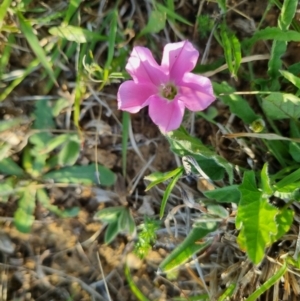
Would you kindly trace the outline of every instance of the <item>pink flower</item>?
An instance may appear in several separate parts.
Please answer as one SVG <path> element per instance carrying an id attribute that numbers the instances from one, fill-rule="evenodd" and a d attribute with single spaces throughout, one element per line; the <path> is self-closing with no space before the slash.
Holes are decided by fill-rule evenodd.
<path id="1" fill-rule="evenodd" d="M 162 132 L 167 132 L 177 129 L 180 125 L 184 116 L 185 107 L 192 111 L 200 111 L 206 109 L 215 99 L 211 82 L 208 78 L 190 73 L 197 63 L 199 53 L 189 41 L 180 42 L 167 44 L 164 48 L 161 66 L 158 65 L 149 49 L 144 47 L 136 46 L 133 50 L 126 66 L 126 70 L 132 76 L 133 80 L 126 81 L 120 85 L 117 97 L 118 99 L 118 108 L 131 113 L 135 113 L 145 106 L 149 105 L 149 114 L 153 122 L 158 125 Z"/>

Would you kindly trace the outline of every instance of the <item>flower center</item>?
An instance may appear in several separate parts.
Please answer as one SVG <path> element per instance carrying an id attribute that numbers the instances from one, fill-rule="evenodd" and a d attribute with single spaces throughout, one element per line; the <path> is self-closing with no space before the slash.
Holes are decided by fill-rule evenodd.
<path id="1" fill-rule="evenodd" d="M 169 84 L 164 85 L 163 84 L 160 92 L 162 97 L 166 98 L 168 100 L 173 100 L 177 94 L 177 89 L 173 84 L 167 83 Z"/>

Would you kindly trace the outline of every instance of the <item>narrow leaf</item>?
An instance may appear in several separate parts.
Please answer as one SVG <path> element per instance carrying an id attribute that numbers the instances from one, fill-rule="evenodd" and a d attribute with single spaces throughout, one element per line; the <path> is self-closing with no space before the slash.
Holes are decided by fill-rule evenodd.
<path id="1" fill-rule="evenodd" d="M 232 186 L 227 186 L 213 190 L 208 191 L 204 191 L 203 194 L 208 198 L 216 200 L 217 202 L 224 203 L 234 203 L 238 204 L 240 200 L 240 192 L 238 188 L 238 185 L 230 185 Z"/>
<path id="2" fill-rule="evenodd" d="M 167 272 L 178 267 L 188 261 L 192 256 L 194 254 L 208 247 L 212 243 L 212 239 L 202 243 L 198 241 L 203 238 L 208 234 L 216 230 L 217 224 L 215 223 L 206 223 L 201 227 L 193 228 L 183 242 L 177 247 L 176 247 L 174 251 L 163 260 L 159 266 L 159 272 Z"/>
<path id="3" fill-rule="evenodd" d="M 280 279 L 285 273 L 287 269 L 287 265 L 285 261 L 284 263 L 280 269 L 263 284 L 253 293 L 244 301 L 253 301 L 258 300 L 259 296 L 261 295 L 273 286 L 276 282 L 280 280 Z"/>
<path id="4" fill-rule="evenodd" d="M 231 87 L 228 83 L 224 82 L 220 84 L 213 82 L 214 91 L 225 105 L 228 105 L 230 109 L 230 112 L 236 115 L 243 120 L 246 124 L 250 124 L 256 120 L 260 118 L 260 116 L 255 113 L 249 104 L 244 98 L 239 95 L 234 95 L 235 89 Z"/>
<path id="5" fill-rule="evenodd" d="M 24 17 L 21 13 L 22 12 L 18 11 L 17 14 L 22 32 L 26 38 L 33 51 L 47 72 L 53 82 L 58 86 L 54 73 L 43 49 L 40 45 L 39 41 L 34 33 L 31 25 Z"/>
<path id="6" fill-rule="evenodd" d="M 35 198 L 36 190 L 32 187 L 28 186 L 26 190 L 24 190 L 21 194 L 21 196 L 18 202 L 18 208 L 14 214 L 14 223 L 16 227 L 19 231 L 23 233 L 27 233 L 30 232 L 31 227 L 34 221 L 34 215 L 33 217 L 35 206 Z"/>
<path id="7" fill-rule="evenodd" d="M 168 185 L 164 193 L 160 208 L 160 220 L 163 217 L 167 201 L 172 190 L 179 179 L 183 173 L 183 168 L 180 168 L 177 173 Z"/>
<path id="8" fill-rule="evenodd" d="M 161 173 L 163 172 L 155 172 L 149 175 L 144 177 L 144 179 L 150 181 L 151 183 L 147 186 L 145 191 L 147 191 L 151 189 L 153 187 L 163 182 L 164 182 L 173 177 L 176 176 L 181 169 L 180 167 L 179 167 L 174 170 L 169 172 Z"/>
<path id="9" fill-rule="evenodd" d="M 115 181 L 115 177 L 114 173 L 105 167 L 100 165 L 91 164 L 86 166 L 74 166 L 62 168 L 58 170 L 51 171 L 41 177 L 45 180 L 51 180 L 55 182 L 66 183 L 74 183 L 91 185 L 92 184 L 98 184 L 98 177 L 99 177 L 101 185 L 108 186 L 113 185 Z M 96 173 L 98 169 L 98 174 Z"/>
<path id="10" fill-rule="evenodd" d="M 54 36 L 57 36 L 66 40 L 75 42 L 79 44 L 97 40 L 100 41 L 106 41 L 108 37 L 100 35 L 96 33 L 83 28 L 70 25 L 61 25 L 63 26 L 53 27 L 49 28 L 49 33 Z"/>
<path id="11" fill-rule="evenodd" d="M 289 72 L 284 70 L 279 70 L 280 74 L 294 85 L 299 89 L 300 89 L 300 78 Z"/>

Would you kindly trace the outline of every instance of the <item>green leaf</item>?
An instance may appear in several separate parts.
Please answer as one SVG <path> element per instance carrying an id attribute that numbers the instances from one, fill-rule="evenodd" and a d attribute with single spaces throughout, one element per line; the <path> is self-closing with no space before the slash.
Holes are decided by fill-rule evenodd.
<path id="1" fill-rule="evenodd" d="M 107 41 L 108 37 L 100 35 L 96 33 L 80 27 L 69 25 L 63 25 L 56 27 L 52 27 L 49 29 L 49 33 L 54 36 L 56 36 L 67 40 L 70 41 L 78 43 L 86 43 L 92 41 Z"/>
<path id="2" fill-rule="evenodd" d="M 279 212 L 278 209 L 269 204 L 268 199 L 264 196 L 263 192 L 257 189 L 255 179 L 255 175 L 253 171 L 248 171 L 244 173 L 243 183 L 240 185 L 239 189 L 241 193 L 241 200 L 239 204 L 236 220 L 236 228 L 242 230 L 238 237 L 238 242 L 242 248 L 245 248 L 250 259 L 257 265 L 263 258 L 265 254 L 264 249 L 272 243 L 272 236 L 275 236 L 278 232 L 277 225 L 275 220 L 276 216 Z"/>
<path id="3" fill-rule="evenodd" d="M 294 218 L 294 211 L 287 208 L 282 208 L 284 209 L 281 209 L 276 217 L 276 222 L 278 226 L 278 230 L 277 234 L 273 237 L 273 242 L 275 242 L 279 240 L 284 234 L 288 232 L 293 222 Z"/>
<path id="4" fill-rule="evenodd" d="M 25 174 L 22 168 L 20 168 L 18 164 L 14 162 L 12 158 L 8 157 L 0 161 L 0 173 L 1 173 L 5 175 L 10 175 L 20 177 L 24 176 Z"/>
<path id="5" fill-rule="evenodd" d="M 280 15 L 278 20 L 278 24 L 281 29 L 286 30 L 287 30 L 292 22 L 294 17 L 297 10 L 298 0 L 284 0 Z"/>
<path id="6" fill-rule="evenodd" d="M 299 89 L 300 89 L 300 78 L 289 72 L 284 70 L 279 70 L 280 74 L 286 79 L 294 85 Z"/>
<path id="7" fill-rule="evenodd" d="M 220 27 L 221 30 L 220 33 L 221 38 L 223 46 L 226 63 L 227 63 L 229 71 L 230 71 L 231 75 L 237 78 L 237 73 L 241 63 L 241 48 L 240 43 L 236 36 L 228 29 L 225 22 L 223 22 Z"/>
<path id="8" fill-rule="evenodd" d="M 289 152 L 293 159 L 295 161 L 299 163 L 300 163 L 300 147 L 299 143 L 291 142 L 289 144 Z"/>
<path id="9" fill-rule="evenodd" d="M 230 109 L 230 112 L 234 114 L 240 118 L 247 124 L 250 124 L 258 119 L 262 118 L 261 117 L 255 113 L 248 103 L 244 98 L 239 95 L 234 95 L 235 89 L 233 88 L 225 82 L 223 82 L 220 84 L 213 82 L 213 87 L 215 92 L 224 104 L 228 105 Z M 224 93 L 225 95 L 222 94 Z"/>
<path id="10" fill-rule="evenodd" d="M 7 10 L 9 7 L 12 1 L 13 0 L 3 0 L 3 1 L 0 5 L 0 32 L 1 30 L 3 21 L 6 14 Z"/>
<path id="11" fill-rule="evenodd" d="M 166 18 L 166 14 L 167 13 L 156 10 L 157 11 L 151 11 L 151 12 L 147 25 L 143 28 L 138 36 L 140 36 L 139 37 L 149 33 L 157 33 L 163 29 L 165 28 Z"/>
<path id="12" fill-rule="evenodd" d="M 275 187 L 276 189 L 280 189 L 286 186 L 294 183 L 300 180 L 300 168 L 298 169 L 284 177 L 283 179 L 276 183 Z"/>
<path id="13" fill-rule="evenodd" d="M 127 112 L 123 111 L 122 114 L 122 169 L 123 177 L 126 177 L 127 161 L 127 154 L 128 142 L 129 132 L 130 118 L 130 114 Z"/>
<path id="14" fill-rule="evenodd" d="M 146 298 L 138 287 L 134 282 L 132 276 L 130 275 L 130 271 L 128 266 L 129 265 L 125 264 L 125 276 L 130 288 L 133 293 L 137 298 L 140 301 L 150 301 L 147 297 Z"/>
<path id="15" fill-rule="evenodd" d="M 100 165 L 91 164 L 86 166 L 74 166 L 62 168 L 58 170 L 52 171 L 42 176 L 43 180 L 53 180 L 54 182 L 67 183 L 74 183 L 91 185 L 94 184 L 98 184 L 98 177 L 99 177 L 101 185 L 108 186 L 113 185 L 115 181 L 115 174 L 111 171 L 105 167 Z M 98 169 L 98 174 L 96 173 Z"/>
<path id="16" fill-rule="evenodd" d="M 129 234 L 133 234 L 135 230 L 135 225 L 134 220 L 129 209 L 125 207 L 124 206 L 122 212 L 121 212 L 118 220 L 119 224 L 119 227 L 120 231 L 124 232 L 128 232 Z"/>
<path id="17" fill-rule="evenodd" d="M 270 180 L 268 172 L 268 165 L 269 164 L 265 163 L 261 172 L 261 182 L 262 190 L 265 195 L 270 196 L 273 194 L 273 190 L 271 184 L 270 185 Z"/>
<path id="18" fill-rule="evenodd" d="M 167 16 L 171 18 L 179 21 L 187 25 L 192 26 L 193 26 L 193 24 L 185 19 L 181 16 L 168 8 L 164 6 L 159 3 L 156 3 L 157 7 L 159 11 L 167 14 Z"/>
<path id="19" fill-rule="evenodd" d="M 280 279 L 285 273 L 287 269 L 287 265 L 285 261 L 284 263 L 280 269 L 264 283 L 253 293 L 244 301 L 253 301 L 258 300 L 259 296 L 261 295 L 272 287 L 276 282 L 280 280 Z"/>
<path id="20" fill-rule="evenodd" d="M 208 158 L 211 162 L 215 163 L 215 167 L 219 166 L 225 169 L 229 177 L 229 182 L 232 183 L 233 179 L 233 169 L 231 164 L 227 162 L 224 158 L 218 155 L 213 151 L 209 150 L 206 146 L 205 147 L 199 139 L 192 137 L 181 128 L 177 130 L 167 133 L 166 136 L 170 142 L 172 151 L 173 151 L 181 156 L 190 155 L 196 155 L 199 157 L 195 159 L 199 162 L 199 158 L 203 158 L 201 159 L 205 162 Z M 216 171 L 211 168 L 204 168 L 203 164 L 199 163 L 204 172 L 212 179 L 214 178 L 211 175 Z"/>
<path id="21" fill-rule="evenodd" d="M 58 161 L 59 165 L 64 166 L 71 166 L 75 164 L 79 156 L 80 152 L 80 141 L 70 140 L 64 145 L 58 155 Z"/>
<path id="22" fill-rule="evenodd" d="M 0 162 L 6 158 L 10 156 L 11 145 L 9 143 L 5 143 L 1 144 L 0 142 Z"/>
<path id="23" fill-rule="evenodd" d="M 21 194 L 21 196 L 18 202 L 18 208 L 15 213 L 14 216 L 14 223 L 16 227 L 20 232 L 25 233 L 29 233 L 33 224 L 34 220 L 35 201 L 35 197 L 36 191 L 34 187 L 28 186 Z"/>
<path id="24" fill-rule="evenodd" d="M 208 204 L 207 206 L 207 210 L 209 214 L 225 219 L 227 219 L 229 215 L 228 211 L 222 206 L 217 204 Z"/>
<path id="25" fill-rule="evenodd" d="M 102 209 L 97 212 L 94 216 L 95 219 L 98 219 L 106 223 L 111 223 L 117 221 L 118 221 L 120 215 L 124 209 L 124 207 L 120 206 L 116 206 L 118 207 L 111 207 Z"/>
<path id="26" fill-rule="evenodd" d="M 181 244 L 164 259 L 159 266 L 159 272 L 165 273 L 180 266 L 189 260 L 192 256 L 194 254 L 208 247 L 212 242 L 210 239 L 202 243 L 198 241 L 204 238 L 208 234 L 216 230 L 218 224 L 214 223 L 206 223 L 201 227 L 193 228 L 188 235 Z"/>
<path id="27" fill-rule="evenodd" d="M 105 69 L 108 70 L 111 66 L 113 60 L 115 49 L 116 38 L 117 30 L 118 13 L 115 9 L 112 13 L 112 19 L 109 27 L 110 29 L 108 43 L 108 54 L 107 59 L 105 65 Z"/>
<path id="28" fill-rule="evenodd" d="M 216 200 L 217 202 L 224 203 L 234 203 L 238 204 L 240 200 L 240 192 L 238 188 L 238 185 L 230 185 L 232 186 L 227 186 L 213 190 L 209 191 L 204 191 L 203 194 L 208 198 Z"/>
<path id="29" fill-rule="evenodd" d="M 160 208 L 160 219 L 163 217 L 167 201 L 172 190 L 179 179 L 182 176 L 183 172 L 183 168 L 179 168 L 178 171 L 179 172 L 175 175 L 166 188 L 165 192 L 164 193 Z"/>
<path id="30" fill-rule="evenodd" d="M 155 172 L 149 175 L 144 177 L 144 179 L 150 181 L 151 183 L 146 187 L 145 191 L 147 191 L 151 189 L 153 187 L 163 182 L 164 182 L 173 177 L 176 176 L 181 169 L 181 167 L 179 167 L 174 170 L 169 172 L 161 173 L 163 172 Z"/>
<path id="31" fill-rule="evenodd" d="M 64 98 L 60 98 L 56 100 L 52 108 L 52 115 L 55 117 L 57 117 L 63 109 L 64 109 L 70 106 L 70 101 Z"/>
<path id="32" fill-rule="evenodd" d="M 0 121 L 0 132 L 3 132 L 17 126 L 21 124 L 23 120 L 22 118 L 15 118 L 7 120 L 3 121 Z"/>
<path id="33" fill-rule="evenodd" d="M 55 75 L 47 58 L 43 48 L 41 47 L 36 35 L 33 31 L 32 26 L 24 17 L 19 10 L 18 12 L 17 10 L 17 15 L 18 17 L 21 30 L 32 49 L 35 54 L 47 72 L 50 77 L 52 81 L 58 85 L 56 81 Z"/>
<path id="34" fill-rule="evenodd" d="M 14 193 L 15 179 L 12 178 L 14 177 L 10 177 L 0 182 L 0 202 L 5 203 L 8 201 L 10 195 Z"/>
<path id="35" fill-rule="evenodd" d="M 267 27 L 263 29 L 254 33 L 253 35 L 250 39 L 246 40 L 246 43 L 248 43 L 251 45 L 258 41 L 259 40 L 272 40 L 288 42 L 294 41 L 296 42 L 300 41 L 300 33 L 296 31 L 290 30 L 281 30 L 280 28 L 276 27 Z"/>
<path id="36" fill-rule="evenodd" d="M 108 244 L 114 240 L 117 235 L 120 231 L 121 229 L 119 228 L 118 221 L 113 222 L 109 223 L 105 232 L 104 242 L 107 244 Z"/>
<path id="37" fill-rule="evenodd" d="M 263 108 L 266 114 L 270 118 L 274 120 L 284 119 L 287 118 L 298 119 L 300 116 L 300 99 L 294 95 L 292 94 L 276 92 L 273 92 L 263 100 L 262 105 Z"/>

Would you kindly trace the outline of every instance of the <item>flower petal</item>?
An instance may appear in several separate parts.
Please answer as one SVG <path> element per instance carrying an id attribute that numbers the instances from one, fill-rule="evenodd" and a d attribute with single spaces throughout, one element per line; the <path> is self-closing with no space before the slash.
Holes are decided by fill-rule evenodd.
<path id="1" fill-rule="evenodd" d="M 133 81 L 126 81 L 120 85 L 117 96 L 118 102 L 118 109 L 130 112 L 131 113 L 136 113 L 142 108 L 148 105 L 148 101 L 149 97 L 157 92 L 156 87 L 150 84 L 144 84 L 136 83 Z"/>
<path id="2" fill-rule="evenodd" d="M 199 53 L 189 41 L 181 41 L 183 42 L 165 44 L 167 45 L 164 48 L 162 60 L 162 67 L 169 70 L 169 75 L 170 79 L 173 79 L 176 83 L 176 79 L 180 79 L 186 72 L 190 72 L 195 66 L 199 57 Z"/>
<path id="3" fill-rule="evenodd" d="M 177 129 L 180 125 L 182 121 L 185 109 L 184 104 L 180 101 L 175 100 L 170 102 L 156 95 L 154 95 L 149 98 L 149 115 L 154 123 L 158 125 L 162 132 L 168 132 Z"/>
<path id="4" fill-rule="evenodd" d="M 200 111 L 206 109 L 216 98 L 213 92 L 213 88 L 210 80 L 206 77 L 190 73 L 186 73 L 183 77 L 181 83 L 178 85 L 180 86 L 178 98 L 182 101 L 189 110 L 194 111 Z"/>
<path id="5" fill-rule="evenodd" d="M 151 83 L 157 86 L 167 81 L 167 73 L 162 67 L 158 65 L 149 49 L 144 47 L 136 46 L 133 50 L 126 66 L 126 69 L 136 83 Z"/>

